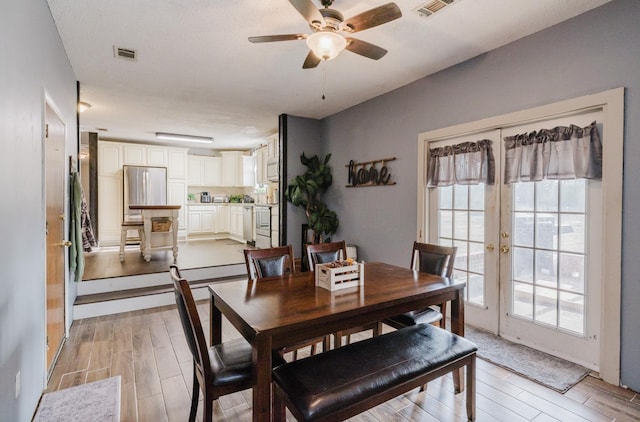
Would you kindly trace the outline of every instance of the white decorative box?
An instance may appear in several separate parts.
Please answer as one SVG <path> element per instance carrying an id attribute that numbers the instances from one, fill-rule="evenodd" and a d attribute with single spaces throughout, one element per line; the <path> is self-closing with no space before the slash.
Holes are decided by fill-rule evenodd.
<path id="1" fill-rule="evenodd" d="M 331 291 L 359 286 L 364 284 L 364 264 L 358 263 L 350 263 L 347 261 L 338 261 L 338 262 L 322 264 L 316 264 L 315 275 L 315 285 Z"/>

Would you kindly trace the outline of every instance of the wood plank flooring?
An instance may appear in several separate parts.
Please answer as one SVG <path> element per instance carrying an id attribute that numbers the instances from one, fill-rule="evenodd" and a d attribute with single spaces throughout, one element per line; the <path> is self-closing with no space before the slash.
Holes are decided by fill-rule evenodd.
<path id="1" fill-rule="evenodd" d="M 192 381 L 192 362 L 175 306 L 164 307 L 75 321 L 50 379 L 47 391 L 54 391 L 120 374 L 122 381 L 121 421 L 183 422 L 188 420 Z M 477 421 L 533 421 L 537 422 L 558 421 L 640 421 L 640 397 L 634 392 L 610 385 L 589 376 L 563 395 L 482 360 L 478 358 L 477 385 Z M 464 394 L 454 395 L 451 376 L 446 376 L 430 383 L 426 392 L 420 392 L 416 389 L 351 419 L 353 421 L 392 421 L 441 422 L 465 420 Z M 214 405 L 214 420 L 227 421 L 251 421 L 251 389 L 221 397 Z M 198 307 L 204 328 L 209 326 L 208 302 L 199 302 Z M 240 336 L 226 320 L 223 326 L 223 341 Z M 201 408 L 198 417 L 201 421 Z"/>

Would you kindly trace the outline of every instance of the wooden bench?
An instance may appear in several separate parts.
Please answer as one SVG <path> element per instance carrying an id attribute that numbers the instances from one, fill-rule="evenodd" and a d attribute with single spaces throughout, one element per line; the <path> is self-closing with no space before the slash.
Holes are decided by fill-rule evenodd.
<path id="1" fill-rule="evenodd" d="M 298 421 L 334 421 L 347 419 L 443 375 L 466 366 L 466 408 L 468 420 L 475 421 L 475 381 L 476 345 L 465 339 L 435 326 L 423 324 L 400 329 L 391 333 L 355 343 L 304 359 L 284 364 L 273 370 L 274 399 L 273 408 L 276 420 L 285 420 L 285 405 Z"/>

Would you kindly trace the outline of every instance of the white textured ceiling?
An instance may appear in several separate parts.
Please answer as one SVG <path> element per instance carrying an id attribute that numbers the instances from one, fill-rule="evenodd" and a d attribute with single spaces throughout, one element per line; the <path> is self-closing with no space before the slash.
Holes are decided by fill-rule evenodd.
<path id="1" fill-rule="evenodd" d="M 215 137 L 213 149 L 248 149 L 262 142 L 265 137 L 277 131 L 278 115 L 283 113 L 314 118 L 323 118 L 438 71 L 563 21 L 611 0 L 460 0 L 428 18 L 419 17 L 413 10 L 428 0 L 395 0 L 404 15 L 400 19 L 352 35 L 387 49 L 389 53 L 377 62 L 344 50 L 335 60 L 321 63 L 316 69 L 302 70 L 302 64 L 308 51 L 304 40 L 253 44 L 246 39 L 250 36 L 311 32 L 304 18 L 285 0 L 47 0 L 75 74 L 81 85 L 80 98 L 93 106 L 81 116 L 81 130 L 108 129 L 99 133 L 100 138 L 153 142 L 155 131 Z M 383 4 L 389 0 L 336 0 L 332 6 L 347 18 Z M 138 58 L 134 63 L 114 58 L 113 46 L 137 50 Z M 312 0 L 319 8 L 321 1 Z"/>

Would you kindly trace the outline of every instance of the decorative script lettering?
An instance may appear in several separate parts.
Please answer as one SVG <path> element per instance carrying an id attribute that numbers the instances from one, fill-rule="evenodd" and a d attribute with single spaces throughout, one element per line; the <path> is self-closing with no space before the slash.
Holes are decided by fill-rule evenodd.
<path id="1" fill-rule="evenodd" d="M 351 159 L 347 166 L 348 170 L 348 183 L 345 187 L 360 187 L 386 185 L 395 185 L 396 183 L 391 180 L 391 175 L 389 170 L 385 163 L 396 159 L 395 157 L 358 163 Z"/>

